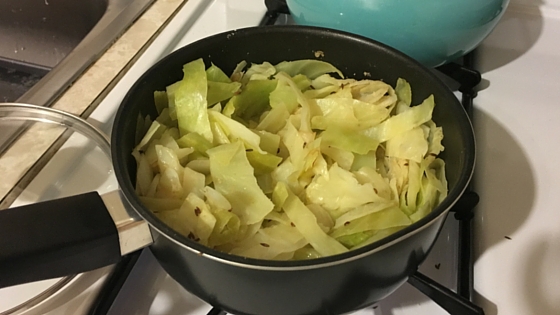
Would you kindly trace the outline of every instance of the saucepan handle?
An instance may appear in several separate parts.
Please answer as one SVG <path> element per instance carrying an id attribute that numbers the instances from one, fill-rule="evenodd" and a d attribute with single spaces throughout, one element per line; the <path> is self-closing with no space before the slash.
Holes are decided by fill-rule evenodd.
<path id="1" fill-rule="evenodd" d="M 128 213 L 121 200 L 119 191 L 100 196 L 97 192 L 92 192 L 65 198 L 32 204 L 0 211 L 0 288 L 19 284 L 81 273 L 116 263 L 123 255 L 151 244 L 152 240 L 148 225 L 145 221 L 136 219 Z"/>

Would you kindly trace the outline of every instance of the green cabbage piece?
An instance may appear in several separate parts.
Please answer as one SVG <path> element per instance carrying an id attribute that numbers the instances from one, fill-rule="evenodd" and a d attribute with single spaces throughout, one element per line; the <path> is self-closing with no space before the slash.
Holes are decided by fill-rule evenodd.
<path id="1" fill-rule="evenodd" d="M 371 128 L 364 130 L 363 134 L 378 142 L 384 142 L 396 136 L 421 125 L 432 119 L 431 118 L 433 109 L 435 105 L 433 96 L 429 96 L 422 104 L 412 107 L 408 110 L 402 113 L 389 118 L 380 124 Z"/>
<path id="2" fill-rule="evenodd" d="M 389 228 L 406 226 L 412 223 L 411 219 L 401 211 L 399 207 L 395 206 L 363 216 L 352 221 L 348 221 L 340 227 L 334 229 L 329 235 L 334 238 L 350 235 L 357 233 L 374 230 L 381 230 Z"/>
<path id="3" fill-rule="evenodd" d="M 252 80 L 247 83 L 239 94 L 232 97 L 226 105 L 235 108 L 235 115 L 246 120 L 252 119 L 253 118 L 269 108 L 269 94 L 276 88 L 277 80 Z"/>
<path id="4" fill-rule="evenodd" d="M 241 140 L 245 143 L 251 148 L 255 150 L 260 150 L 260 137 L 256 133 L 252 131 L 241 123 L 233 119 L 229 118 L 222 114 L 218 112 L 214 111 L 209 111 L 210 116 L 218 123 L 225 134 L 228 138 L 230 142 Z"/>
<path id="5" fill-rule="evenodd" d="M 272 77 L 276 72 L 276 70 L 274 66 L 268 62 L 264 62 L 261 64 L 252 64 L 247 70 L 243 76 L 242 79 L 243 84 L 246 85 L 249 81 L 254 80 L 260 80 L 265 81 Z"/>
<path id="6" fill-rule="evenodd" d="M 146 196 L 147 195 L 154 177 L 154 173 L 150 166 L 149 162 L 145 155 L 138 153 L 135 157 L 138 165 L 137 169 L 136 184 L 137 193 L 142 196 Z"/>
<path id="7" fill-rule="evenodd" d="M 442 127 L 437 127 L 433 121 L 429 121 L 425 124 L 429 129 L 428 144 L 428 153 L 432 155 L 438 155 L 442 150 L 443 152 L 444 148 L 441 142 L 443 139 L 443 131 Z"/>
<path id="8" fill-rule="evenodd" d="M 208 245 L 208 240 L 212 232 L 217 221 L 216 219 L 203 199 L 192 193 L 186 197 L 186 198 L 178 213 L 185 219 L 183 221 L 187 226 L 190 232 L 186 236 L 204 245 Z"/>
<path id="9" fill-rule="evenodd" d="M 210 106 L 215 104 L 229 99 L 235 95 L 239 91 L 241 87 L 241 83 L 237 82 L 225 83 L 221 82 L 207 81 L 207 104 Z"/>
<path id="10" fill-rule="evenodd" d="M 293 77 L 299 74 L 303 75 L 312 80 L 324 74 L 329 73 L 336 73 L 342 78 L 344 77 L 341 71 L 339 70 L 331 64 L 323 61 L 317 60 L 312 60 L 311 59 L 307 60 L 284 61 L 274 66 L 278 72 L 284 72 Z"/>
<path id="11" fill-rule="evenodd" d="M 246 155 L 249 162 L 254 169 L 255 175 L 260 175 L 270 173 L 275 170 L 282 160 L 282 158 L 272 154 L 266 153 L 262 153 L 252 150 L 246 151 Z"/>
<path id="12" fill-rule="evenodd" d="M 267 113 L 266 113 L 264 117 L 256 127 L 257 130 L 263 130 L 274 134 L 281 130 L 285 125 L 291 113 L 283 106 L 278 106 L 273 108 Z"/>
<path id="13" fill-rule="evenodd" d="M 271 154 L 276 155 L 279 153 L 280 142 L 281 140 L 280 136 L 274 133 L 268 132 L 264 130 L 259 130 L 255 132 L 260 138 L 260 147 L 265 151 Z"/>
<path id="14" fill-rule="evenodd" d="M 447 181 L 445 177 L 445 164 L 443 160 L 439 159 L 434 159 L 432 155 L 423 162 L 425 168 L 424 171 L 426 176 L 422 178 L 417 204 L 418 204 L 416 211 L 409 216 L 415 222 L 423 218 L 447 196 Z"/>
<path id="15" fill-rule="evenodd" d="M 140 201 L 141 199 L 142 204 L 156 213 L 161 212 L 177 210 L 181 207 L 183 203 L 183 199 L 179 199 L 165 198 L 166 199 L 152 197 L 140 196 Z"/>
<path id="16" fill-rule="evenodd" d="M 428 151 L 428 142 L 425 136 L 423 129 L 419 127 L 417 127 L 399 134 L 390 139 L 386 142 L 385 151 L 387 156 L 410 160 L 415 162 L 420 163 Z"/>
<path id="17" fill-rule="evenodd" d="M 399 78 L 394 89 L 398 99 L 403 102 L 406 106 L 410 106 L 412 101 L 412 92 L 410 84 L 405 80 L 401 78 Z"/>
<path id="18" fill-rule="evenodd" d="M 349 244 L 351 250 L 359 248 L 370 244 L 385 238 L 401 230 L 405 226 L 400 226 L 379 230 L 375 230 L 364 232 L 357 233 L 353 235 L 343 236 L 338 239 L 349 237 L 353 242 Z M 355 239 L 355 235 L 363 235 L 359 239 Z M 372 234 L 369 238 L 365 239 L 364 235 L 366 236 Z"/>
<path id="19" fill-rule="evenodd" d="M 195 132 L 193 132 L 185 135 L 180 138 L 176 141 L 179 146 L 185 148 L 192 148 L 198 152 L 202 154 L 207 156 L 206 151 L 213 147 L 212 143 L 202 136 Z"/>
<path id="20" fill-rule="evenodd" d="M 333 164 L 328 171 L 328 176 L 323 175 L 315 177 L 306 189 L 306 195 L 309 201 L 322 206 L 326 209 L 332 211 L 340 209 L 347 210 L 375 201 L 376 198 L 374 192 L 373 187 L 370 183 L 360 184 L 352 173 L 341 168 L 337 164 Z"/>
<path id="21" fill-rule="evenodd" d="M 183 70 L 184 76 L 179 86 L 175 91 L 175 105 L 179 127 L 182 135 L 192 132 L 196 132 L 212 143 L 213 135 L 210 126 L 207 109 L 207 81 L 204 63 L 201 58 L 184 65 Z"/>
<path id="22" fill-rule="evenodd" d="M 292 193 L 284 183 L 278 183 L 281 189 L 287 190 L 288 197 L 286 199 L 282 207 L 287 215 L 294 224 L 296 229 L 300 232 L 314 249 L 322 255 L 326 256 L 338 254 L 346 252 L 348 250 L 344 246 L 324 232 L 318 224 L 315 216 L 303 203 L 296 195 Z"/>
<path id="23" fill-rule="evenodd" d="M 344 88 L 349 90 L 352 95 L 352 98 L 360 101 L 372 104 L 388 106 L 396 96 L 391 86 L 386 83 L 382 81 L 376 80 L 361 80 L 359 81 L 355 81 L 348 84 Z"/>
<path id="24" fill-rule="evenodd" d="M 360 154 L 366 154 L 371 151 L 377 149 L 378 143 L 364 135 L 336 126 L 332 126 L 320 134 L 321 146 L 330 146 L 349 152 Z"/>
<path id="25" fill-rule="evenodd" d="M 166 87 L 166 91 L 168 99 L 169 116 L 170 116 L 172 120 L 177 120 L 177 114 L 175 102 L 175 93 L 181 84 L 182 81 L 179 81 Z"/>
<path id="26" fill-rule="evenodd" d="M 338 241 L 346 247 L 349 248 L 355 247 L 363 243 L 369 239 L 374 235 L 376 234 L 376 231 L 372 230 L 368 231 L 360 232 L 354 234 L 341 236 L 337 238 Z"/>
<path id="27" fill-rule="evenodd" d="M 291 114 L 297 109 L 298 105 L 298 96 L 286 81 L 282 81 L 277 84 L 275 89 L 270 93 L 269 97 L 270 107 L 273 109 L 277 108 L 281 106 L 287 110 Z"/>
<path id="28" fill-rule="evenodd" d="M 154 103 L 158 114 L 161 114 L 163 110 L 168 108 L 168 103 L 167 92 L 165 91 L 154 91 Z"/>
<path id="29" fill-rule="evenodd" d="M 240 243 L 237 247 L 232 250 L 231 253 L 242 256 L 260 259 L 274 259 L 281 254 L 292 253 L 308 244 L 308 242 L 296 228 L 289 225 L 280 224 L 276 224 L 269 227 L 265 227 L 258 230 L 256 234 Z"/>
<path id="30" fill-rule="evenodd" d="M 212 63 L 211 66 L 206 69 L 206 74 L 208 82 L 209 81 L 225 83 L 231 83 L 232 81 L 221 69 Z"/>
<path id="31" fill-rule="evenodd" d="M 238 216 L 243 224 L 252 224 L 260 222 L 274 208 L 274 204 L 262 191 L 258 185 L 254 175 L 254 171 L 247 158 L 244 146 L 241 142 L 236 142 L 215 147 L 207 151 L 210 162 L 210 171 L 216 191 L 220 192 L 231 203 L 233 212 Z"/>

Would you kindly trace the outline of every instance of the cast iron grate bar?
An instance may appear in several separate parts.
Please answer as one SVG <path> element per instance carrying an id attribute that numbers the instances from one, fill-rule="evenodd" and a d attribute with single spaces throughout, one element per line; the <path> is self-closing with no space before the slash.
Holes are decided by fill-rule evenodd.
<path id="1" fill-rule="evenodd" d="M 290 14 L 287 4 L 285 0 L 265 0 L 265 4 L 267 8 L 265 15 L 259 24 L 259 26 L 273 25 L 278 18 L 280 14 Z"/>
<path id="2" fill-rule="evenodd" d="M 459 223 L 459 241 L 458 264 L 457 287 L 457 292 L 462 296 L 472 300 L 473 294 L 474 281 L 473 277 L 474 273 L 473 266 L 474 262 L 473 253 L 473 220 L 475 208 L 479 201 L 479 196 L 473 192 L 473 185 L 472 179 L 467 189 L 470 194 L 467 200 L 471 204 L 467 206 L 470 212 L 466 217 L 462 217 Z M 464 82 L 460 82 L 465 89 L 462 92 L 462 103 L 467 113 L 473 122 L 473 100 L 477 95 L 475 88 L 480 81 L 481 77 L 477 70 L 478 76 L 476 83 L 472 81 L 470 86 L 466 86 Z M 463 67 L 473 70 L 475 66 L 475 52 L 466 55 L 463 59 Z"/>
<path id="3" fill-rule="evenodd" d="M 123 257 L 116 265 L 101 288 L 97 297 L 93 302 L 87 315 L 96 315 L 107 314 L 135 265 L 142 251 L 138 251 Z"/>
<path id="4" fill-rule="evenodd" d="M 218 308 L 215 307 L 211 309 L 207 314 L 208 315 L 224 315 L 228 314 L 224 311 Z"/>

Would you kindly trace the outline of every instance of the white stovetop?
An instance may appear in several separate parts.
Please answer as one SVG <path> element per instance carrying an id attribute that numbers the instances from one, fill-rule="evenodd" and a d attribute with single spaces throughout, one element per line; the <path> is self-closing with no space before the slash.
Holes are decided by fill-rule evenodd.
<path id="1" fill-rule="evenodd" d="M 480 67 L 486 86 L 475 100 L 475 127 L 480 154 L 476 171 L 476 186 L 481 198 L 475 223 L 476 249 L 475 279 L 476 299 L 485 309 L 488 315 L 499 314 L 560 314 L 560 178 L 560 168 L 557 158 L 560 154 L 560 84 L 560 1 L 551 2 L 545 6 L 525 7 L 512 6 L 499 25 L 479 50 Z"/>
<path id="2" fill-rule="evenodd" d="M 484 80 L 475 103 L 474 122 L 478 145 L 476 176 L 476 190 L 481 198 L 475 221 L 476 226 L 475 301 L 484 307 L 487 315 L 560 314 L 560 200 L 560 166 L 555 162 L 560 154 L 560 103 L 560 36 L 560 0 L 514 0 L 494 32 L 487 38 L 478 51 L 479 68 Z M 203 37 L 226 30 L 258 24 L 265 11 L 263 0 L 190 0 L 147 51 L 93 113 L 89 120 L 106 132 L 110 130 L 116 107 L 130 86 L 150 65 L 176 48 Z M 130 283 L 125 284 L 125 291 L 119 297 L 111 314 L 203 315 L 209 307 L 190 295 L 186 295 L 183 289 L 163 273 L 148 253 L 144 253 Z M 381 304 L 377 310 L 360 311 L 360 315 L 370 314 L 399 315 L 411 314 L 432 315 L 446 314 L 411 288 L 405 285 Z M 430 258 L 422 267 L 423 271 L 450 286 L 454 281 L 443 273 L 447 262 L 450 266 L 456 257 L 444 254 Z M 49 314 L 84 314 L 96 288 L 91 284 L 89 298 L 79 295 Z M 35 189 L 24 194 L 19 202 L 29 202 L 37 199 L 36 191 L 48 191 L 44 188 L 52 184 L 53 171 L 46 171 L 33 182 Z M 454 244 L 453 231 L 439 237 L 435 251 Z M 106 174 L 98 179 L 99 190 L 111 188 L 115 181 L 111 174 Z M 102 270 L 89 274 L 89 284 L 108 270 Z M 87 168 L 72 174 L 78 178 L 89 175 Z M 432 264 L 440 262 L 440 257 L 446 258 L 437 272 Z M 138 290 L 141 283 L 150 285 Z M 70 183 L 59 187 L 76 187 Z M 400 300 L 405 295 L 409 300 Z"/>

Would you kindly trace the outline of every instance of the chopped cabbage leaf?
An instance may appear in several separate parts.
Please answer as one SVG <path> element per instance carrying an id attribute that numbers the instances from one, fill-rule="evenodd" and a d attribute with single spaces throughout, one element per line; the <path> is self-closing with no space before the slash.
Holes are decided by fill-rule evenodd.
<path id="1" fill-rule="evenodd" d="M 377 126 L 364 130 L 363 134 L 379 142 L 384 142 L 398 135 L 414 128 L 430 120 L 434 106 L 434 100 L 433 96 L 429 96 L 422 104 L 410 108 L 410 110 L 389 118 Z"/>
<path id="2" fill-rule="evenodd" d="M 428 141 L 429 144 L 428 153 L 434 155 L 438 155 L 442 150 L 443 152 L 444 148 L 441 142 L 443 139 L 443 132 L 442 127 L 437 127 L 433 121 L 428 121 L 425 125 L 429 128 L 429 132 Z"/>
<path id="3" fill-rule="evenodd" d="M 188 237 L 197 241 L 204 245 L 208 244 L 208 240 L 213 230 L 217 220 L 211 212 L 204 200 L 196 195 L 191 193 L 186 198 L 179 211 L 180 215 L 183 217 L 185 222 L 188 227 L 189 231 Z"/>
<path id="4" fill-rule="evenodd" d="M 259 115 L 265 110 L 269 108 L 269 94 L 276 88 L 277 82 L 276 80 L 251 80 L 243 88 L 241 93 L 232 97 L 226 105 L 235 108 L 235 115 L 247 120 Z"/>
<path id="5" fill-rule="evenodd" d="M 317 223 L 317 220 L 312 211 L 308 209 L 298 197 L 290 191 L 288 187 L 283 183 L 278 183 L 282 189 L 286 189 L 288 195 L 282 207 L 287 215 L 294 224 L 296 229 L 300 232 L 314 249 L 322 255 L 326 256 L 338 254 L 346 252 L 347 248 L 331 237 L 326 234 Z"/>
<path id="6" fill-rule="evenodd" d="M 367 203 L 375 201 L 376 197 L 371 183 L 360 184 L 352 173 L 341 168 L 337 164 L 333 164 L 328 171 L 328 176 L 316 176 L 306 189 L 306 194 L 309 201 L 322 206 L 327 210 L 348 209 L 354 208 Z"/>
<path id="7" fill-rule="evenodd" d="M 179 199 L 183 197 L 183 191 L 180 177 L 176 171 L 172 168 L 167 168 L 160 172 L 160 176 L 155 194 L 155 197 L 160 198 L 164 198 Z"/>
<path id="8" fill-rule="evenodd" d="M 412 92 L 410 84 L 405 80 L 401 78 L 399 78 L 394 89 L 398 99 L 403 102 L 406 106 L 410 106 L 412 101 Z"/>
<path id="9" fill-rule="evenodd" d="M 277 224 L 272 226 L 259 229 L 255 235 L 248 239 L 240 243 L 238 247 L 234 248 L 230 253 L 242 256 L 260 259 L 273 259 L 281 254 L 288 253 L 292 253 L 297 250 L 308 244 L 308 242 L 296 228 L 288 225 L 281 224 Z"/>
<path id="10" fill-rule="evenodd" d="M 277 72 L 274 66 L 268 62 L 264 62 L 261 64 L 252 64 L 247 70 L 243 76 L 242 81 L 245 85 L 251 80 L 261 80 L 265 81 L 271 77 Z"/>
<path id="11" fill-rule="evenodd" d="M 322 257 L 314 248 L 309 245 L 306 245 L 300 249 L 294 252 L 294 253 L 292 257 L 293 260 L 303 260 L 314 259 Z"/>
<path id="12" fill-rule="evenodd" d="M 352 250 L 368 245 L 385 238 L 401 230 L 405 226 L 400 226 L 379 230 L 364 232 L 359 233 L 365 235 L 371 234 L 368 232 L 372 232 L 373 235 L 366 239 L 362 238 L 361 240 L 357 240 L 352 244 L 348 245 L 353 245 L 350 249 Z M 347 236 L 340 237 L 342 238 L 347 237 L 351 237 L 352 235 Z"/>
<path id="13" fill-rule="evenodd" d="M 396 102 L 397 98 L 395 93 L 391 86 L 381 81 L 371 80 L 363 80 L 359 81 L 356 81 L 349 84 L 345 88 L 349 90 L 353 98 L 360 101 L 384 107 L 388 107 L 393 105 Z"/>
<path id="14" fill-rule="evenodd" d="M 177 173 L 179 177 L 182 176 L 183 171 L 183 167 L 182 167 L 176 154 L 173 150 L 167 147 L 160 145 L 155 145 L 155 148 L 158 160 L 158 165 L 160 172 L 165 172 L 166 169 L 171 168 Z"/>
<path id="15" fill-rule="evenodd" d="M 260 139 L 260 147 L 265 151 L 271 154 L 277 155 L 279 150 L 280 144 L 281 139 L 279 135 L 263 130 L 259 130 L 255 132 L 259 135 Z"/>
<path id="16" fill-rule="evenodd" d="M 213 135 L 210 126 L 207 109 L 207 82 L 203 59 L 198 59 L 184 65 L 183 69 L 184 77 L 175 91 L 175 106 L 179 128 L 182 136 L 190 132 L 196 132 L 212 143 Z"/>
<path id="17" fill-rule="evenodd" d="M 177 120 L 177 113 L 175 103 L 175 93 L 181 84 L 182 81 L 179 81 L 166 87 L 166 92 L 168 97 L 168 101 L 169 115 L 172 120 Z"/>
<path id="18" fill-rule="evenodd" d="M 336 219 L 336 224 L 335 222 L 334 228 L 338 228 L 354 220 L 365 216 L 388 208 L 397 206 L 395 202 L 389 202 L 385 203 L 381 202 L 377 202 L 373 203 L 370 203 L 359 206 L 350 210 L 342 215 Z"/>
<path id="19" fill-rule="evenodd" d="M 377 149 L 378 143 L 377 143 L 366 136 L 360 134 L 337 126 L 333 126 L 321 133 L 321 145 L 324 146 L 334 147 L 348 152 L 352 152 L 360 154 L 366 154 L 371 151 Z"/>
<path id="20" fill-rule="evenodd" d="M 241 83 L 237 82 L 225 83 L 221 82 L 207 81 L 207 103 L 210 107 L 215 104 L 229 99 L 237 93 L 241 87 Z"/>
<path id="21" fill-rule="evenodd" d="M 208 82 L 209 81 L 225 83 L 231 83 L 232 81 L 221 69 L 212 63 L 211 66 L 206 69 L 206 74 Z"/>
<path id="22" fill-rule="evenodd" d="M 372 230 L 379 230 L 396 227 L 406 226 L 412 223 L 409 217 L 401 211 L 399 207 L 395 206 L 363 216 L 357 219 L 350 221 L 335 229 L 329 235 L 334 238 L 339 238 L 339 237 Z"/>
<path id="23" fill-rule="evenodd" d="M 279 164 L 282 160 L 282 158 L 272 154 L 266 153 L 260 153 L 254 150 L 248 149 L 246 151 L 246 155 L 249 162 L 254 169 L 255 175 L 260 175 L 270 173 L 276 169 Z"/>
<path id="24" fill-rule="evenodd" d="M 386 142 L 386 155 L 402 159 L 407 159 L 415 162 L 420 163 L 428 151 L 428 142 L 424 135 L 424 131 L 419 127 L 417 127 L 397 135 Z"/>
<path id="25" fill-rule="evenodd" d="M 276 134 L 285 126 L 286 122 L 290 116 L 289 111 L 282 105 L 271 109 L 271 110 L 264 115 L 264 117 L 257 126 L 256 129 L 260 131 L 265 131 Z"/>
<path id="26" fill-rule="evenodd" d="M 372 236 L 376 234 L 376 231 L 371 230 L 369 231 L 359 232 L 354 234 L 341 236 L 336 239 L 342 244 L 348 248 L 350 248 L 355 247 L 371 238 Z"/>
<path id="27" fill-rule="evenodd" d="M 277 108 L 281 106 L 287 110 L 291 114 L 296 110 L 298 106 L 298 102 L 297 95 L 287 82 L 283 81 L 279 81 L 275 89 L 270 93 L 269 98 L 271 108 L 273 109 Z"/>
<path id="28" fill-rule="evenodd" d="M 238 238 L 240 234 L 241 228 L 241 222 L 238 216 L 228 210 L 218 209 L 217 210 L 213 209 L 212 212 L 216 220 L 216 222 L 208 240 L 208 246 L 217 246 L 226 244 Z"/>
<path id="29" fill-rule="evenodd" d="M 259 222 L 274 208 L 274 204 L 262 191 L 258 185 L 254 175 L 254 171 L 247 158 L 244 146 L 240 142 L 236 142 L 215 147 L 207 151 L 210 163 L 210 171 L 215 188 L 219 192 L 231 203 L 233 212 L 238 216 L 243 224 L 253 224 Z"/>
<path id="30" fill-rule="evenodd" d="M 185 135 L 180 138 L 176 141 L 179 146 L 183 148 L 192 148 L 201 154 L 206 155 L 206 151 L 212 147 L 212 143 L 208 141 L 208 140 L 197 133 L 193 132 Z"/>
<path id="31" fill-rule="evenodd" d="M 154 139 L 158 139 L 163 133 L 167 128 L 163 125 L 161 124 L 157 121 L 153 121 L 148 130 L 140 142 L 135 148 L 134 150 L 137 151 L 141 151 L 145 150 L 149 143 Z"/>
<path id="32" fill-rule="evenodd" d="M 183 199 L 163 198 L 159 198 L 140 196 L 140 199 L 143 204 L 150 209 L 155 213 L 180 209 L 183 203 Z"/>
<path id="33" fill-rule="evenodd" d="M 138 163 L 137 172 L 136 183 L 137 191 L 141 197 L 147 195 L 154 177 L 154 174 L 146 157 L 144 154 L 139 154 L 137 158 L 137 165 Z"/>
<path id="34" fill-rule="evenodd" d="M 321 144 L 321 153 L 328 158 L 329 162 L 331 160 L 333 161 L 344 170 L 350 170 L 354 163 L 354 159 L 355 155 L 351 153 L 353 152 L 343 150 L 335 147 Z"/>
<path id="35" fill-rule="evenodd" d="M 164 110 L 168 108 L 168 103 L 167 92 L 165 91 L 154 91 L 154 103 L 158 114 L 161 114 Z"/>
<path id="36" fill-rule="evenodd" d="M 196 171 L 189 167 L 185 167 L 183 171 L 183 177 L 182 184 L 185 197 L 186 196 L 192 193 L 199 197 L 203 197 L 203 190 L 205 187 L 205 175 Z"/>
<path id="37" fill-rule="evenodd" d="M 307 77 L 312 80 L 324 74 L 329 73 L 336 73 L 342 78 L 344 77 L 341 71 L 329 63 L 323 61 L 317 60 L 313 60 L 309 59 L 309 60 L 284 61 L 274 66 L 278 72 L 284 72 L 293 77 L 299 74 L 305 75 Z"/>
<path id="38" fill-rule="evenodd" d="M 218 112 L 214 111 L 209 111 L 210 115 L 219 125 L 220 123 L 221 128 L 231 142 L 238 140 L 241 140 L 245 143 L 251 148 L 255 150 L 260 150 L 260 139 L 259 135 L 252 131 L 241 123 L 233 119 L 229 118 L 222 114 Z"/>

